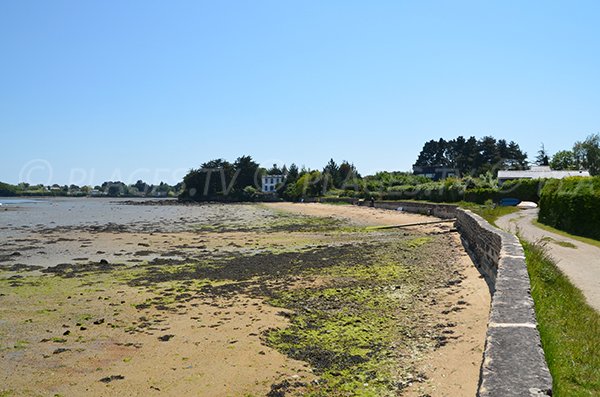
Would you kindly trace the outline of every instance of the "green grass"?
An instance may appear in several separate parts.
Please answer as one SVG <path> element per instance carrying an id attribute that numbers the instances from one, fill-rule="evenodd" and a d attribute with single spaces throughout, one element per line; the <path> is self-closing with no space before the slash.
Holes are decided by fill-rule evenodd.
<path id="1" fill-rule="evenodd" d="M 563 247 L 577 249 L 576 245 L 566 241 L 557 240 L 551 237 L 547 236 L 541 239 L 541 242 L 549 242 Z"/>
<path id="2" fill-rule="evenodd" d="M 525 251 L 528 269 L 531 281 L 531 289 L 536 311 L 542 343 L 550 371 L 553 377 L 553 392 L 555 397 L 600 396 L 600 314 L 587 304 L 583 295 L 554 264 L 540 246 L 522 241 Z"/>
<path id="3" fill-rule="evenodd" d="M 352 204 L 353 203 L 342 201 L 323 201 L 320 203 L 329 205 L 346 206 L 351 206 Z"/>
<path id="4" fill-rule="evenodd" d="M 533 220 L 533 225 L 544 230 L 569 238 L 588 244 L 595 246 L 600 248 L 600 241 L 593 239 L 585 237 L 574 235 L 541 223 L 536 220 Z"/>
<path id="5" fill-rule="evenodd" d="M 520 210 L 516 207 L 512 206 L 499 206 L 491 204 L 482 204 L 484 205 L 468 202 L 462 201 L 456 204 L 460 207 L 469 210 L 479 215 L 492 225 L 496 226 L 495 221 L 502 216 L 517 212 Z"/>

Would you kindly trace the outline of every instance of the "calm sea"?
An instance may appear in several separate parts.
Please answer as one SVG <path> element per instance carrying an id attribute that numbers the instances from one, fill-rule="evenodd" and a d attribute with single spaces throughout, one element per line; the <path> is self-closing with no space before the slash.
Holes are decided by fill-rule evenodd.
<path id="1" fill-rule="evenodd" d="M 45 200 L 35 199 L 22 199 L 6 198 L 0 197 L 0 204 L 3 205 L 13 205 L 30 204 L 34 204 L 47 202 Z"/>

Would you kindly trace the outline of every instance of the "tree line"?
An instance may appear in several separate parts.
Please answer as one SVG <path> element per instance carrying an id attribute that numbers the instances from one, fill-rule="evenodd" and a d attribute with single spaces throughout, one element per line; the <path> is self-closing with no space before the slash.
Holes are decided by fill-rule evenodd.
<path id="1" fill-rule="evenodd" d="M 181 191 L 183 185 L 181 182 L 174 185 L 170 185 L 162 181 L 157 185 L 147 183 L 139 179 L 135 184 L 129 184 L 119 181 L 105 181 L 101 185 L 91 186 L 88 185 L 80 186 L 74 184 L 66 185 L 53 184 L 48 186 L 41 184 L 34 185 L 24 182 L 14 185 L 0 182 L 0 196 L 84 196 L 93 195 L 115 197 L 176 197 Z"/>
<path id="2" fill-rule="evenodd" d="M 588 136 L 585 140 L 575 142 L 571 150 L 562 150 L 555 153 L 547 163 L 553 170 L 588 170 L 592 176 L 600 175 L 600 134 L 596 133 Z M 538 162 L 545 157 L 547 158 L 551 157 L 546 152 L 543 144 L 538 154 Z"/>
<path id="3" fill-rule="evenodd" d="M 12 185 L 0 183 L 0 195 L 88 195 L 93 191 L 110 196 L 159 196 L 178 197 L 182 200 L 205 201 L 247 201 L 273 199 L 275 195 L 261 192 L 262 175 L 283 175 L 283 181 L 276 189 L 277 196 L 287 200 L 292 200 L 329 195 L 344 197 L 362 197 L 409 194 L 415 191 L 431 191 L 439 188 L 438 184 L 425 177 L 408 172 L 384 171 L 363 178 L 354 165 L 345 160 L 338 164 L 332 159 L 320 169 L 300 168 L 295 164 L 279 166 L 275 164 L 268 168 L 262 168 L 250 155 L 244 155 L 231 162 L 221 158 L 202 163 L 199 168 L 190 170 L 179 184 L 172 186 L 162 182 L 158 185 L 150 185 L 140 180 L 130 185 L 117 181 L 108 181 L 98 186 L 31 186 L 27 184 Z M 495 177 L 498 169 L 511 169 L 516 170 L 528 168 L 527 156 L 515 142 L 486 136 L 481 139 L 459 137 L 449 140 L 441 139 L 426 141 L 414 164 L 423 167 L 444 167 L 458 170 L 461 177 L 444 182 L 444 186 L 449 183 L 458 186 L 459 190 L 490 189 L 497 186 Z M 600 174 L 600 135 L 594 134 L 583 141 L 575 143 L 572 150 L 562 150 L 551 157 L 542 146 L 534 162 L 539 165 L 550 165 L 553 169 L 564 170 L 588 168 L 593 175 Z"/>
<path id="4" fill-rule="evenodd" d="M 269 168 L 263 168 L 248 155 L 237 158 L 233 163 L 223 159 L 216 159 L 203 163 L 199 168 L 190 170 L 183 180 L 184 189 L 179 199 L 199 201 L 241 201 L 262 200 L 273 198 L 273 194 L 261 192 L 261 176 L 266 175 L 284 175 L 284 180 L 276 189 L 277 196 L 287 200 L 296 201 L 300 199 L 330 195 L 332 196 L 368 198 L 374 195 L 378 197 L 393 194 L 411 195 L 414 190 L 438 190 L 438 184 L 425 177 L 408 172 L 381 172 L 363 178 L 354 165 L 348 161 L 336 162 L 333 158 L 321 169 L 300 168 L 294 164 L 280 167 L 276 164 Z M 431 140 L 425 143 L 415 162 L 415 166 L 432 166 L 458 169 L 463 178 L 450 182 L 461 188 L 457 190 L 492 188 L 496 186 L 495 174 L 498 169 L 528 169 L 527 156 L 516 143 L 487 136 L 478 140 L 474 137 L 466 138 L 460 136 L 451 140 Z"/>
<path id="5" fill-rule="evenodd" d="M 478 140 L 472 136 L 467 139 L 461 136 L 448 141 L 441 138 L 437 140 L 431 140 L 425 143 L 414 165 L 424 167 L 439 167 L 456 169 L 463 175 L 478 176 L 490 171 L 496 174 L 499 169 L 518 170 L 528 169 L 527 154 L 521 151 L 518 144 L 512 141 L 508 142 L 503 139 L 497 140 L 489 135 Z"/>
<path id="6" fill-rule="evenodd" d="M 300 168 L 295 164 L 279 166 L 275 164 L 269 168 L 263 168 L 249 156 L 244 155 L 231 162 L 224 159 L 215 159 L 201 164 L 199 168 L 190 170 L 183 179 L 183 190 L 179 197 L 182 200 L 205 201 L 248 201 L 260 199 L 267 199 L 273 194 L 261 192 L 262 175 L 284 175 L 284 180 L 277 188 L 277 193 L 285 199 L 296 200 L 307 196 L 311 197 L 322 195 L 331 190 L 343 188 L 347 184 L 360 177 L 354 165 L 344 160 L 339 166 L 332 158 L 325 166 L 322 171 L 308 169 L 304 167 Z"/>

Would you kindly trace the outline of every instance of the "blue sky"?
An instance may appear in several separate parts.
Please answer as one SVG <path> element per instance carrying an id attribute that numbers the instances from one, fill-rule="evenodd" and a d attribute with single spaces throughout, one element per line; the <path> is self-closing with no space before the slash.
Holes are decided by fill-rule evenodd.
<path id="1" fill-rule="evenodd" d="M 489 135 L 516 141 L 533 159 L 542 141 L 550 153 L 570 148 L 574 142 L 600 130 L 600 1 L 582 1 L 376 1 L 23 1 L 0 1 L 0 181 L 11 182 L 96 184 L 105 180 L 178 182 L 187 170 L 213 158 L 234 159 L 248 153 L 263 165 L 287 162 L 319 169 L 330 159 L 353 161 L 363 175 L 379 170 L 410 170 L 424 142 L 431 139 Z"/>

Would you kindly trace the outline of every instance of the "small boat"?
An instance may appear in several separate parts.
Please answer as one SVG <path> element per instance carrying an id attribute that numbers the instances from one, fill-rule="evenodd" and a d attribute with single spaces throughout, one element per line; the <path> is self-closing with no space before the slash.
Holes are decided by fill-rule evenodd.
<path id="1" fill-rule="evenodd" d="M 523 209 L 533 209 L 538 207 L 538 205 L 536 203 L 528 201 L 523 201 L 517 205 L 518 208 Z"/>

